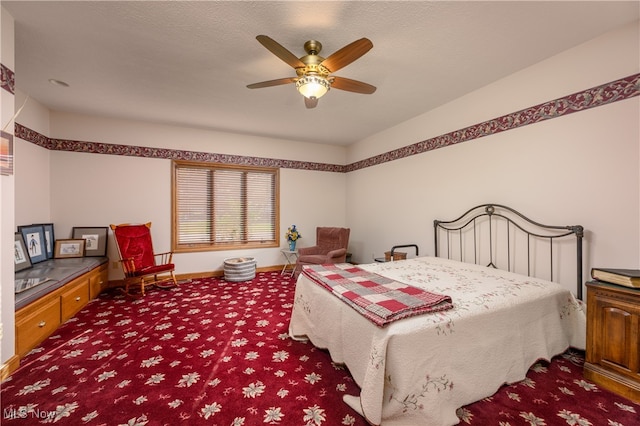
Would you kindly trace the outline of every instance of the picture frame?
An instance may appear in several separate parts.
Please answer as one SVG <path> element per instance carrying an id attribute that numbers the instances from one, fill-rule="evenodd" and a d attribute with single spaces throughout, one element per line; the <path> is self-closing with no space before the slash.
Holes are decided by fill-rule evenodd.
<path id="1" fill-rule="evenodd" d="M 22 235 L 24 239 L 24 242 L 32 264 L 38 263 L 47 260 L 45 236 L 44 226 L 40 225 L 28 225 L 24 226 L 20 226 L 18 230 Z"/>
<path id="2" fill-rule="evenodd" d="M 72 227 L 72 239 L 82 239 L 86 240 L 85 249 L 85 257 L 103 257 L 107 255 L 108 227 Z"/>
<path id="3" fill-rule="evenodd" d="M 0 175 L 4 175 L 8 176 L 13 175 L 13 162 L 14 157 L 13 148 L 13 135 L 10 133 L 4 131 L 0 131 Z"/>
<path id="4" fill-rule="evenodd" d="M 15 232 L 14 245 L 14 263 L 15 267 L 13 271 L 18 272 L 32 267 L 32 263 L 28 254 L 24 238 L 21 232 Z"/>
<path id="5" fill-rule="evenodd" d="M 55 241 L 54 256 L 55 259 L 68 258 L 77 258 L 84 257 L 85 246 L 86 240 L 81 238 L 79 239 L 59 239 Z"/>
<path id="6" fill-rule="evenodd" d="M 45 237 L 45 244 L 47 259 L 52 259 L 54 255 L 55 236 L 53 223 L 44 223 L 40 224 L 34 224 L 33 226 L 41 225 L 44 229 Z"/>

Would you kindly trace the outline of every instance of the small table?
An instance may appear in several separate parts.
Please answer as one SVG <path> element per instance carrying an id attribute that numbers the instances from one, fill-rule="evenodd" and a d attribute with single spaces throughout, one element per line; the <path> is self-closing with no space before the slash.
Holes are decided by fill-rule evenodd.
<path id="1" fill-rule="evenodd" d="M 290 274 L 291 278 L 294 275 L 296 262 L 298 257 L 298 251 L 296 250 L 292 251 L 288 249 L 281 249 L 281 252 L 285 258 L 286 262 L 283 266 L 281 273 L 281 275 Z"/>

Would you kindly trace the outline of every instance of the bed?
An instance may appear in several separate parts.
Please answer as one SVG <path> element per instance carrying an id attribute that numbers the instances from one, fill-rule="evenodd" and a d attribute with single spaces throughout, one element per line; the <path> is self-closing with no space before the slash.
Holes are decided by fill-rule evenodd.
<path id="1" fill-rule="evenodd" d="M 317 347 L 327 349 L 334 362 L 346 365 L 361 390 L 359 395 L 345 396 L 344 401 L 374 425 L 451 425 L 459 423 L 456 409 L 494 394 L 502 384 L 521 381 L 537 359 L 550 359 L 570 347 L 585 349 L 586 318 L 581 298 L 582 286 L 582 242 L 583 230 L 581 226 L 546 226 L 530 220 L 511 208 L 496 203 L 473 207 L 455 220 L 434 222 L 435 257 L 427 256 L 398 261 L 363 265 L 324 265 L 318 270 L 304 270 L 297 280 L 289 332 L 293 339 L 308 339 Z M 387 280 L 394 289 L 403 286 L 449 298 L 451 306 L 378 324 L 343 297 L 346 277 L 349 286 L 365 276 Z M 577 274 L 575 291 L 555 281 L 570 271 Z M 334 282 L 319 282 L 321 274 Z M 335 270 L 344 273 L 336 279 Z"/>

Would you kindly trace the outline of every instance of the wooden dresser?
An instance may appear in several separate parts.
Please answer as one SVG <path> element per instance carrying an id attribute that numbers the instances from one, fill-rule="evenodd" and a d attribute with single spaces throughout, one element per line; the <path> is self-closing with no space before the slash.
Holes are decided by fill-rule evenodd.
<path id="1" fill-rule="evenodd" d="M 65 259 L 66 263 L 55 261 L 50 261 L 45 265 L 36 265 L 48 276 L 62 277 L 58 280 L 53 280 L 49 286 L 41 283 L 42 288 L 32 288 L 32 294 L 27 293 L 16 299 L 15 327 L 16 333 L 16 354 L 20 359 L 50 335 L 64 322 L 75 315 L 91 300 L 107 287 L 108 279 L 106 257 L 104 261 L 91 261 L 85 260 L 83 264 L 76 264 L 70 263 L 71 259 Z M 39 273 L 35 267 L 31 274 Z M 68 279 L 63 276 L 70 273 Z"/>
<path id="2" fill-rule="evenodd" d="M 640 402 L 640 289 L 631 288 L 597 281 L 586 282 L 587 290 L 587 331 L 586 354 L 584 369 L 584 377 L 605 388 L 634 401 Z"/>

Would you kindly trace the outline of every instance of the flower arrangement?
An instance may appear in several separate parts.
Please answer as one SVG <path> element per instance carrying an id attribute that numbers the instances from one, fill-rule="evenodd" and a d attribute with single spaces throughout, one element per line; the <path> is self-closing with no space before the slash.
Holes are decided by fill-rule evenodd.
<path id="1" fill-rule="evenodd" d="M 297 229 L 295 224 L 288 228 L 288 229 L 286 233 L 286 237 L 288 242 L 294 242 L 301 238 L 302 238 L 302 236 Z"/>

